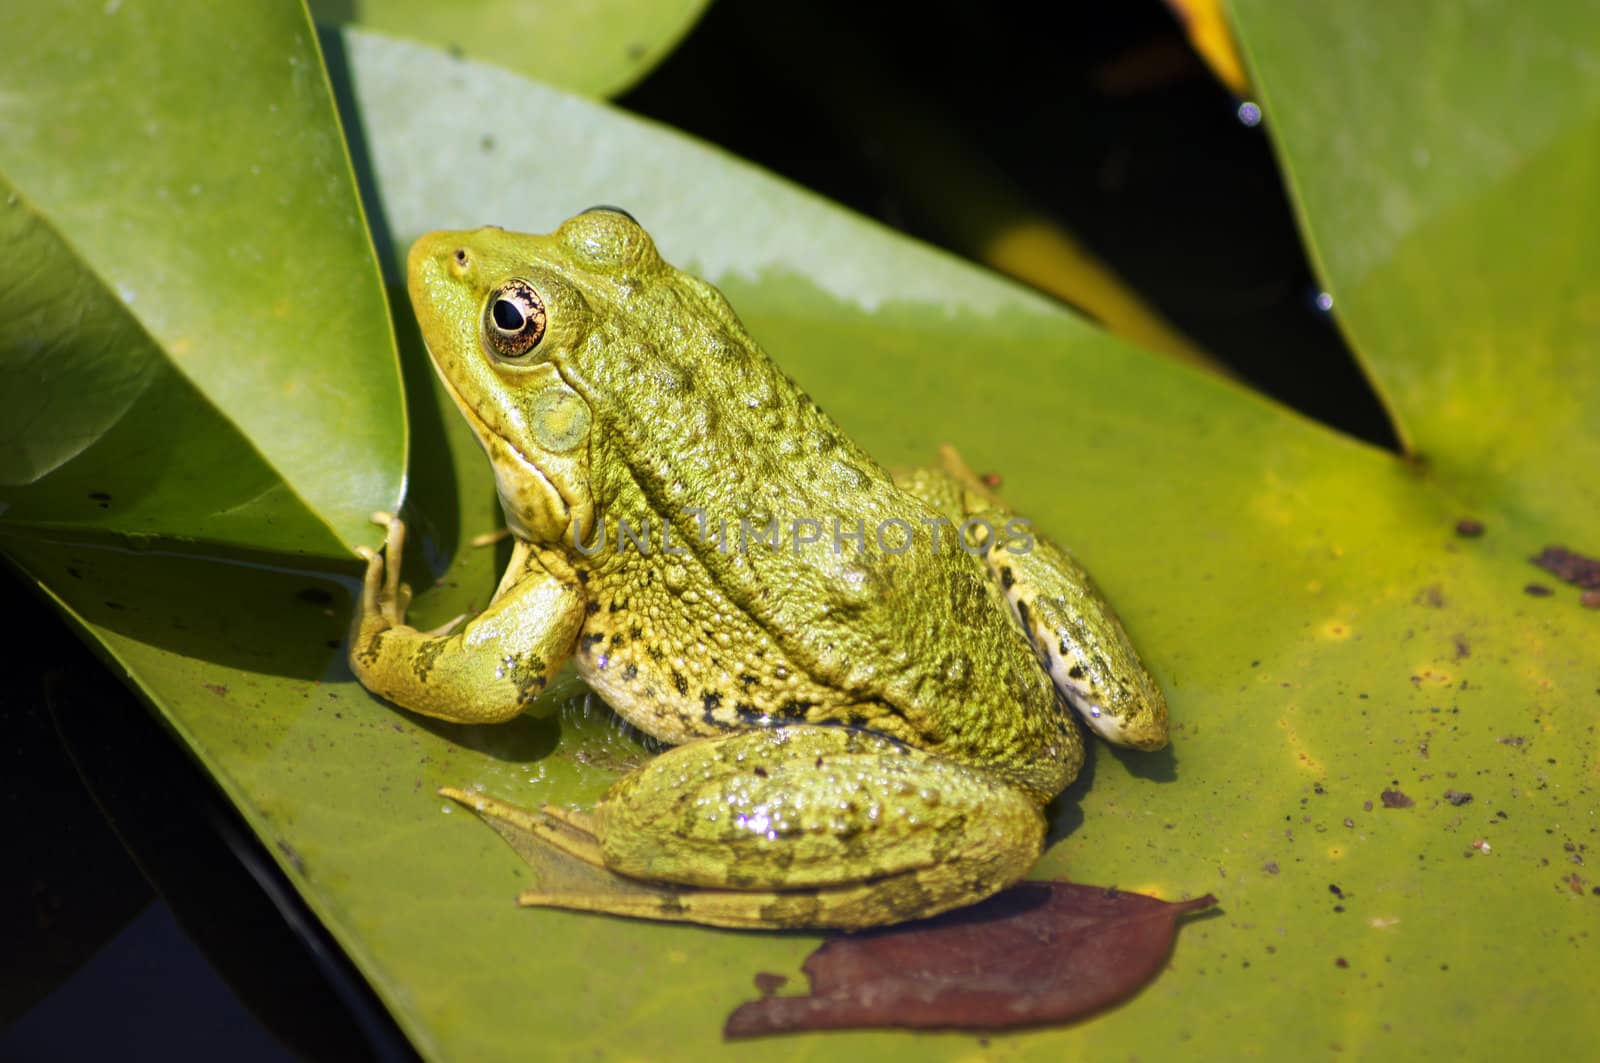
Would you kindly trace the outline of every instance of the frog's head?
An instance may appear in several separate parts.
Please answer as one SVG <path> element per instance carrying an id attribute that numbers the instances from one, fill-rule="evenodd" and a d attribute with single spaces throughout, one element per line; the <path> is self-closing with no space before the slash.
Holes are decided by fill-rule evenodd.
<path id="1" fill-rule="evenodd" d="M 612 208 L 595 208 L 570 220 L 550 235 L 527 235 L 490 227 L 464 232 L 438 231 L 417 239 L 408 256 L 408 285 L 420 329 L 436 370 L 490 458 L 508 525 L 519 537 L 554 544 L 567 536 L 575 519 L 583 536 L 592 529 L 595 507 L 590 478 L 590 438 L 596 418 L 591 396 L 578 390 L 568 369 L 581 350 L 606 344 L 622 296 L 666 269 L 647 233 L 628 215 Z"/>

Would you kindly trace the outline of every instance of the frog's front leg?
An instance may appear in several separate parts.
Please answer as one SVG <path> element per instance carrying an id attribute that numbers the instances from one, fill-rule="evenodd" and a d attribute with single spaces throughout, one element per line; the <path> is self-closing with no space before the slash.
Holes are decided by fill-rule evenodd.
<path id="1" fill-rule="evenodd" d="M 591 815 L 551 809 L 531 814 L 474 795 L 448 792 L 490 819 L 534 836 L 610 874 L 583 888 L 535 888 L 521 895 L 520 903 L 745 928 L 868 927 L 923 917 L 975 902 L 1020 880 L 1041 853 L 1046 823 L 1035 800 L 995 776 L 873 734 L 843 728 L 799 725 L 760 729 L 697 741 L 669 750 L 613 786 Z"/>
<path id="2" fill-rule="evenodd" d="M 353 622 L 349 653 L 350 666 L 364 687 L 408 710 L 460 723 L 504 722 L 525 710 L 570 654 L 584 616 L 584 601 L 575 580 L 565 580 L 548 570 L 532 545 L 518 540 L 505 576 L 489 606 L 458 631 L 421 632 L 404 623 L 411 592 L 398 578 L 405 528 L 398 518 L 386 517 L 388 532 L 383 553 L 369 552 L 361 597 Z"/>

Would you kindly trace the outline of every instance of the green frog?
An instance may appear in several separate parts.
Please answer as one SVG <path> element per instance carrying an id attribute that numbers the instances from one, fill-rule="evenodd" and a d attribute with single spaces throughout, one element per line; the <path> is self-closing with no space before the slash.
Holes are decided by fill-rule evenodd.
<path id="1" fill-rule="evenodd" d="M 1041 853 L 1047 827 L 1042 807 L 1074 779 L 1084 755 L 1078 722 L 1112 742 L 1150 751 L 1167 743 L 1167 703 L 1111 608 L 1072 555 L 1035 531 L 948 447 L 935 466 L 892 472 L 879 465 L 765 354 L 715 287 L 664 262 L 649 234 L 623 210 L 595 207 L 544 236 L 489 229 L 426 234 L 409 251 L 408 287 L 434 368 L 488 455 L 514 550 L 491 603 L 464 625 L 423 633 L 404 623 L 410 590 L 398 580 L 405 525 L 388 516 L 384 552 L 370 552 L 350 646 L 350 665 L 365 687 L 410 711 L 461 723 L 506 721 L 524 712 L 566 661 L 620 716 L 671 747 L 617 782 L 590 813 L 549 806 L 530 812 L 461 790 L 442 791 L 578 862 L 590 877 L 580 889 L 528 891 L 521 902 L 742 928 L 865 927 L 924 917 L 974 902 L 1020 880 Z"/>

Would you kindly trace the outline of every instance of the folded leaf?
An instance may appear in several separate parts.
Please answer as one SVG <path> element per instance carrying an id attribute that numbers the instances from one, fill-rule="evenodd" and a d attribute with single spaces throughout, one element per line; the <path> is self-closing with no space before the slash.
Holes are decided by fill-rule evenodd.
<path id="1" fill-rule="evenodd" d="M 404 413 L 386 307 L 352 173 L 311 26 L 299 2 L 121 4 L 73 0 L 64 3 L 7 5 L 0 13 L 0 39 L 17 42 L 0 65 L 0 232 L 9 252 L 0 266 L 0 370 L 10 383 L 0 395 L 0 519 L 15 529 L 185 540 L 336 557 L 377 538 L 366 519 L 371 510 L 398 504 L 405 460 Z"/>

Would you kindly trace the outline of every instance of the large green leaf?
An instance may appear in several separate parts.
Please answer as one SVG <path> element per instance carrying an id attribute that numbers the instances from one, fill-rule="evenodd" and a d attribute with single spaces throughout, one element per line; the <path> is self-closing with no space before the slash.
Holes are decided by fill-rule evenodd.
<path id="1" fill-rule="evenodd" d="M 1574 509 L 1527 511 L 1517 487 L 1483 480 L 1472 494 L 1447 477 L 1448 440 L 1426 468 L 1349 440 L 1235 387 L 1135 351 L 1042 301 L 669 132 L 438 52 L 347 32 L 345 61 L 395 254 L 423 229 L 488 222 L 539 230 L 596 201 L 627 206 L 656 233 L 664 254 L 715 279 L 783 365 L 886 462 L 924 460 L 939 441 L 958 443 L 977 467 L 1002 471 L 1009 498 L 1090 562 L 1170 693 L 1176 726 L 1172 751 L 1156 756 L 1101 751 L 1054 809 L 1054 841 L 1038 871 L 1177 897 L 1216 892 L 1223 911 L 1184 930 L 1170 971 L 1132 1002 L 1086 1024 L 994 1038 L 995 1053 L 1039 1058 L 1291 1056 L 1311 1050 L 1369 1056 L 1576 1056 L 1600 1031 L 1589 1005 L 1587 954 L 1600 898 L 1581 859 L 1597 839 L 1600 624 L 1567 593 L 1529 598 L 1527 555 L 1549 536 L 1595 534 Z M 717 1040 L 721 1019 L 761 970 L 793 973 L 814 937 L 713 931 L 511 907 L 527 869 L 489 830 L 433 795 L 436 784 L 476 785 L 519 803 L 588 801 L 637 751 L 599 724 L 573 716 L 472 730 L 423 721 L 377 703 L 351 681 L 336 647 L 348 589 L 299 574 L 36 541 L 7 544 L 126 669 L 229 794 L 428 1056 L 737 1058 Z M 423 625 L 485 601 L 496 580 L 496 552 L 459 545 L 497 523 L 490 478 L 474 443 L 433 389 L 410 332 L 403 334 L 418 445 L 412 493 L 429 562 L 455 561 L 416 608 Z M 973 1053 L 972 1037 L 867 1033 L 801 1037 L 761 1045 L 771 1058 L 956 1058 Z M 1523 223 L 1563 240 L 1595 235 L 1558 202 L 1523 203 Z M 1547 424 L 1549 469 L 1578 478 L 1581 441 Z M 1371 28 L 1334 23 L 1296 62 L 1314 66 L 1342 32 L 1383 43 Z M 492 135 L 508 100 L 538 134 L 513 144 Z M 1548 276 L 1564 292 L 1592 291 L 1594 277 L 1570 262 Z M 1453 126 L 1403 114 L 1417 143 L 1453 136 Z M 1407 60 L 1378 49 L 1367 76 L 1405 79 Z M 1465 498 L 1489 530 L 1480 540 L 1455 537 Z M 1257 70 L 1274 116 L 1296 106 Z M 1336 235 L 1362 241 L 1366 214 L 1351 212 Z M 1412 808 L 1386 808 L 1384 791 L 1408 794 Z M 1501 401 L 1521 410 L 1533 397 L 1508 388 Z M 1434 384 L 1439 403 L 1457 394 L 1447 374 Z M 1507 434 L 1519 419 L 1506 416 L 1482 429 Z M 546 697 L 583 699 L 570 683 Z"/>
<path id="2" fill-rule="evenodd" d="M 454 0 L 448 4 L 429 0 L 307 0 L 318 20 L 336 26 L 354 26 L 437 46 L 459 54 L 493 62 L 573 92 L 602 97 L 615 96 L 627 90 L 660 62 L 698 19 L 710 0 Z M 521 119 L 502 111 L 497 135 L 514 138 L 529 128 Z"/>
<path id="3" fill-rule="evenodd" d="M 1234 0 L 1238 25 L 1314 256 L 1335 302 L 1340 322 L 1387 403 L 1408 446 L 1468 505 L 1493 505 L 1572 534 L 1591 534 L 1600 504 L 1600 349 L 1600 195 L 1600 3 L 1590 0 L 1511 4 L 1465 4 L 1442 0 L 1386 6 L 1380 18 L 1343 5 L 1282 4 L 1264 0 Z"/>
<path id="4" fill-rule="evenodd" d="M 386 310 L 347 155 L 313 33 L 300 3 L 8 4 L 0 13 L 0 38 L 10 43 L 0 67 L 0 236 L 8 252 L 0 269 L 0 365 L 10 383 L 0 394 L 0 513 L 14 526 L 216 542 L 337 557 L 373 537 L 365 516 L 398 500 L 405 449 L 403 408 Z"/>

